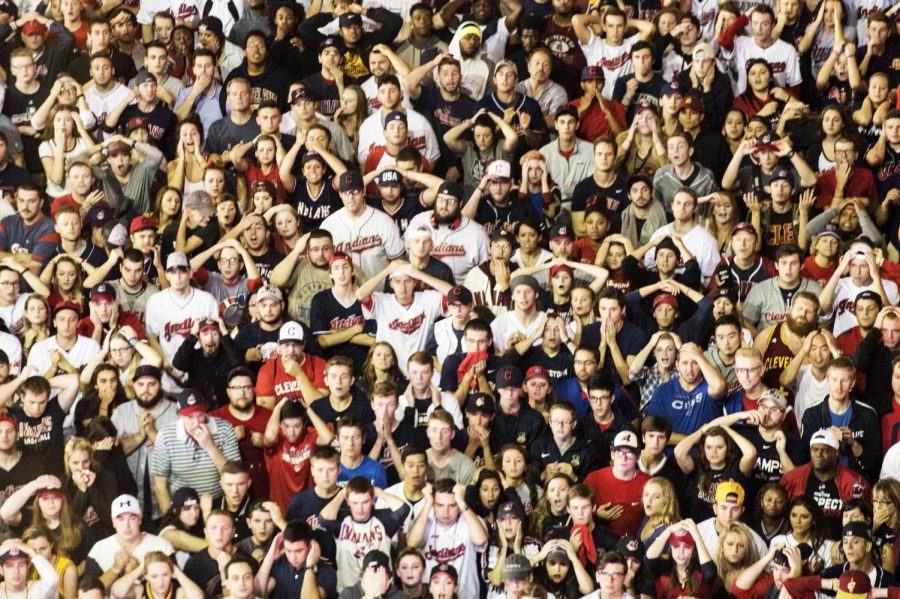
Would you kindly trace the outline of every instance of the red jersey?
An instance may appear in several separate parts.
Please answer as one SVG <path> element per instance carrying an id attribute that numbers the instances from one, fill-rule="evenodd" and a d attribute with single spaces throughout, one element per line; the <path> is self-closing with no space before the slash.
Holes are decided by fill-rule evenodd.
<path id="1" fill-rule="evenodd" d="M 859 326 L 855 326 L 838 336 L 835 341 L 838 348 L 845 356 L 852 358 L 856 350 L 864 338 Z M 861 369 L 857 371 L 855 387 L 861 393 L 865 392 L 867 382 L 866 373 Z"/>
<path id="2" fill-rule="evenodd" d="M 588 236 L 581 236 L 574 243 L 574 247 L 572 256 L 572 260 L 587 264 L 594 265 L 597 254 L 597 251 L 591 245 Z"/>
<path id="3" fill-rule="evenodd" d="M 276 403 L 285 397 L 302 397 L 299 383 L 296 378 L 285 371 L 280 355 L 266 361 L 261 368 L 258 375 L 256 385 L 256 397 L 276 397 Z M 316 388 L 325 388 L 324 374 L 325 362 L 322 358 L 308 354 L 304 354 L 304 359 L 301 367 L 303 371 Z"/>
<path id="4" fill-rule="evenodd" d="M 147 339 L 147 334 L 139 318 L 136 314 L 129 312 L 120 312 L 118 322 L 118 327 L 129 326 L 133 328 L 139 339 Z M 77 333 L 82 336 L 92 338 L 95 328 L 94 324 L 90 319 L 90 317 L 84 317 L 79 322 L 77 326 Z"/>
<path id="5" fill-rule="evenodd" d="M 269 180 L 276 188 L 275 204 L 280 204 L 285 202 L 286 196 L 286 191 L 281 180 L 279 173 L 279 168 L 277 164 L 273 165 L 269 173 L 265 175 L 262 168 L 251 162 L 248 162 L 248 169 L 245 175 L 248 187 L 254 182 L 260 180 Z"/>
<path id="6" fill-rule="evenodd" d="M 593 472 L 585 478 L 584 484 L 594 491 L 596 504 L 612 503 L 623 507 L 623 514 L 618 518 L 609 522 L 609 526 L 618 536 L 631 535 L 637 535 L 643 517 L 642 494 L 644 485 L 651 478 L 647 474 L 638 470 L 635 477 L 629 481 L 620 480 L 613 476 L 612 467 L 607 467 Z"/>
<path id="7" fill-rule="evenodd" d="M 244 436 L 238 442 L 239 451 L 243 462 L 249 466 L 251 482 L 250 492 L 255 499 L 264 500 L 268 497 L 269 481 L 264 456 L 261 437 L 264 433 L 272 411 L 262 406 L 256 405 L 252 416 L 247 420 L 242 420 L 233 415 L 228 405 L 224 405 L 209 414 L 227 421 L 234 427 L 244 427 Z M 254 446 L 252 441 L 253 433 L 258 433 L 259 446 Z"/>
<path id="8" fill-rule="evenodd" d="M 837 267 L 837 261 L 833 261 L 829 266 L 822 268 L 816 262 L 814 256 L 809 256 L 804 260 L 801 271 L 802 276 L 816 281 L 824 288 Z"/>
<path id="9" fill-rule="evenodd" d="M 314 427 L 308 425 L 297 443 L 289 444 L 279 432 L 279 441 L 271 448 L 265 450 L 265 461 L 269 476 L 269 497 L 279 505 L 284 513 L 292 497 L 312 485 L 312 481 L 310 465 L 310 456 L 317 444 L 318 436 Z"/>
<path id="10" fill-rule="evenodd" d="M 581 116 L 578 132 L 578 136 L 584 139 L 591 140 L 604 135 L 612 135 L 612 130 L 607 118 L 597 102 L 593 102 Z M 627 121 L 624 107 L 619 103 L 613 100 L 604 100 L 610 111 L 620 124 L 625 124 Z M 577 108 L 580 106 L 582 98 L 577 98 L 568 104 Z"/>
<path id="11" fill-rule="evenodd" d="M 888 450 L 892 446 L 898 441 L 900 441 L 900 404 L 895 396 L 891 404 L 892 411 L 883 415 L 881 420 L 882 432 L 882 439 L 883 449 L 881 453 L 886 454 Z"/>
<path id="12" fill-rule="evenodd" d="M 846 186 L 844 197 L 862 197 L 867 198 L 873 207 L 878 200 L 879 196 L 875 183 L 874 175 L 870 169 L 863 167 L 855 167 Z M 824 210 L 830 207 L 833 200 L 836 184 L 835 169 L 831 168 L 820 175 L 818 180 L 819 196 L 816 202 L 816 207 Z"/>

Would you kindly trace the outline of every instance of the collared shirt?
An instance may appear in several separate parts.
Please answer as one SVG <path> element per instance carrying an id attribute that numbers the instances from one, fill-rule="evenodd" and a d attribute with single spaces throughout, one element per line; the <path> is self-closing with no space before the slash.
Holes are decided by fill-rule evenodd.
<path id="1" fill-rule="evenodd" d="M 548 171 L 553 181 L 559 186 L 562 201 L 571 200 L 575 187 L 579 182 L 592 175 L 594 170 L 593 155 L 593 145 L 581 139 L 576 139 L 572 154 L 565 158 L 560 152 L 558 140 L 554 140 L 540 148 L 540 152 L 547 162 Z"/>
<path id="2" fill-rule="evenodd" d="M 224 116 L 221 110 L 220 101 L 220 97 L 223 87 L 218 82 L 214 82 L 215 90 L 213 94 L 209 95 L 205 92 L 200 95 L 194 104 L 193 112 L 197 114 L 202 122 L 204 131 L 208 131 L 214 122 L 221 120 Z M 184 103 L 189 95 L 193 91 L 194 86 L 184 88 L 178 93 L 175 104 L 176 110 Z"/>
<path id="3" fill-rule="evenodd" d="M 220 474 L 218 468 L 208 454 L 185 430 L 183 420 L 179 418 L 176 422 L 160 430 L 157 436 L 156 447 L 151 460 L 150 473 L 154 476 L 168 477 L 169 492 L 173 493 L 184 486 L 192 488 L 201 495 L 205 493 L 217 497 L 223 495 L 219 484 Z M 214 417 L 208 417 L 207 424 L 213 441 L 228 461 L 240 459 L 240 455 L 233 427 L 225 421 Z"/>

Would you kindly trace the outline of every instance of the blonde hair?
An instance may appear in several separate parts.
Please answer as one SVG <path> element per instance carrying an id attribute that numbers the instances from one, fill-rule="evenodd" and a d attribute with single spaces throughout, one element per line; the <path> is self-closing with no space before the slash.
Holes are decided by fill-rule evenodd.
<path id="1" fill-rule="evenodd" d="M 660 489 L 664 498 L 665 503 L 661 514 L 650 517 L 641 532 L 641 540 L 645 541 L 658 527 L 670 525 L 681 520 L 680 512 L 676 493 L 673 484 L 666 478 L 659 476 L 654 476 L 644 484 L 644 488 L 651 484 L 657 485 Z"/>
<path id="2" fill-rule="evenodd" d="M 66 475 L 70 477 L 72 473 L 69 464 L 71 456 L 77 451 L 83 451 L 87 452 L 89 458 L 93 463 L 93 449 L 91 444 L 87 439 L 79 437 L 73 437 L 66 443 L 64 451 L 64 466 Z"/>
<path id="3" fill-rule="evenodd" d="M 727 524 L 725 529 L 719 536 L 718 546 L 715 557 L 715 561 L 718 571 L 719 581 L 724 587 L 726 591 L 730 590 L 734 581 L 741 572 L 759 559 L 759 555 L 754 537 L 750 529 L 743 523 L 736 521 Z M 738 564 L 731 564 L 725 557 L 724 553 L 725 539 L 730 534 L 735 534 L 743 538 L 746 548 L 746 552 Z"/>

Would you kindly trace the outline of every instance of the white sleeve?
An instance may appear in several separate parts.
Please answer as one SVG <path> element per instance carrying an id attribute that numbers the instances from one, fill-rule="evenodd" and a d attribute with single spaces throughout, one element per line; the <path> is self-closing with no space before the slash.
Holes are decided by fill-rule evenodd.
<path id="1" fill-rule="evenodd" d="M 384 243 L 385 251 L 389 260 L 393 260 L 403 255 L 405 251 L 405 246 L 398 227 L 391 217 L 387 217 L 384 228 Z"/>
<path id="2" fill-rule="evenodd" d="M 36 592 L 37 597 L 44 599 L 57 599 L 59 591 L 59 575 L 51 564 L 42 555 L 36 555 L 30 559 L 40 578 L 32 583 L 30 583 Z"/>
<path id="3" fill-rule="evenodd" d="M 149 336 L 159 338 L 161 335 L 161 324 L 157 320 L 157 315 L 155 307 L 154 297 L 150 297 L 145 308 L 145 329 Z"/>
<path id="4" fill-rule="evenodd" d="M 372 135 L 373 123 L 380 123 L 378 116 L 380 113 L 376 112 L 373 116 L 368 117 L 362 124 L 360 128 L 359 133 L 357 156 L 357 162 L 364 165 L 370 151 L 370 146 L 375 143 L 376 137 Z"/>
<path id="5" fill-rule="evenodd" d="M 881 479 L 888 478 L 892 478 L 900 480 L 900 449 L 900 444 L 895 444 L 887 453 L 884 458 L 880 476 Z"/>
<path id="6" fill-rule="evenodd" d="M 440 159 L 441 153 L 433 127 L 431 125 L 427 120 L 423 119 L 426 126 L 425 133 L 426 148 L 425 149 L 426 155 L 425 157 L 428 162 L 432 163 Z"/>
<path id="7" fill-rule="evenodd" d="M 46 343 L 40 343 L 33 346 L 29 354 L 27 364 L 35 369 L 38 374 L 42 375 L 49 367 L 51 363 L 48 349 Z"/>
<path id="8" fill-rule="evenodd" d="M 579 39 L 578 44 L 584 55 L 588 66 L 596 65 L 599 60 L 601 52 L 600 51 L 600 45 L 603 41 L 591 31 L 589 40 L 587 44 L 582 44 Z"/>
<path id="9" fill-rule="evenodd" d="M 789 46 L 786 58 L 786 67 L 785 74 L 786 84 L 791 87 L 798 85 L 802 82 L 802 78 L 800 70 L 798 53 L 793 46 L 787 45 Z"/>

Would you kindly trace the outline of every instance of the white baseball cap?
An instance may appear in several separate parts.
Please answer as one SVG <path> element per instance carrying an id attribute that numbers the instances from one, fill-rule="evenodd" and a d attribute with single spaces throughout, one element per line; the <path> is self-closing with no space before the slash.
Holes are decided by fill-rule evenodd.
<path id="1" fill-rule="evenodd" d="M 137 498 L 131 495 L 125 494 L 119 496 L 112 502 L 111 511 L 111 517 L 114 519 L 123 514 L 128 513 L 140 516 L 142 513 L 141 506 Z"/>
<path id="2" fill-rule="evenodd" d="M 305 341 L 303 328 L 300 324 L 294 321 L 288 321 L 281 326 L 278 339 L 279 343 L 284 342 L 301 342 Z"/>
<path id="3" fill-rule="evenodd" d="M 511 168 L 510 163 L 504 160 L 493 160 L 487 167 L 487 174 L 492 177 L 505 178 L 511 178 Z"/>
<path id="4" fill-rule="evenodd" d="M 628 448 L 638 451 L 639 447 L 636 434 L 629 430 L 622 430 L 615 437 L 612 445 L 613 449 Z"/>
<path id="5" fill-rule="evenodd" d="M 810 440 L 810 447 L 817 444 L 822 444 L 827 445 L 835 449 L 839 449 L 840 445 L 838 440 L 834 433 L 826 429 L 820 429 L 813 434 Z"/>

